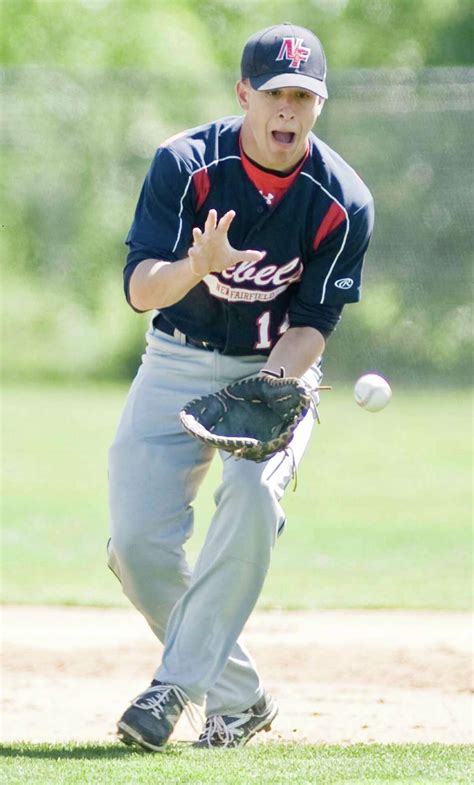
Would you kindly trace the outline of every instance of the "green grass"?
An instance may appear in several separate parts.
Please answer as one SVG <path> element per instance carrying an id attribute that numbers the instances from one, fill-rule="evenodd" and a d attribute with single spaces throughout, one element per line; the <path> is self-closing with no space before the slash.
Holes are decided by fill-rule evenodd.
<path id="1" fill-rule="evenodd" d="M 358 410 L 346 386 L 324 395 L 322 419 L 298 475 L 298 491 L 288 490 L 284 504 L 289 521 L 275 551 L 272 567 L 260 601 L 260 607 L 310 608 L 359 607 L 464 609 L 469 607 L 471 502 L 470 399 L 469 391 L 395 390 L 391 406 L 377 415 Z M 10 602 L 93 604 L 128 604 L 105 564 L 105 545 L 107 538 L 107 447 L 111 441 L 126 392 L 125 387 L 97 386 L 69 387 L 35 386 L 6 388 L 3 397 L 3 600 Z M 212 491 L 219 478 L 220 462 L 216 458 L 196 503 L 196 532 L 188 550 L 193 561 L 213 509 Z"/>
<path id="2" fill-rule="evenodd" d="M 0 747 L 4 780 L 9 785 L 23 785 L 27 782 L 37 785 L 226 785 L 289 785 L 319 785 L 340 784 L 389 785 L 393 783 L 409 785 L 431 785 L 435 783 L 465 783 L 471 781 L 473 760 L 472 747 L 458 745 L 356 745 L 347 747 L 319 745 L 275 744 L 257 745 L 239 750 L 221 751 L 193 750 L 183 745 L 170 745 L 166 752 L 156 755 L 134 753 L 115 745 L 82 745 L 18 744 Z"/>

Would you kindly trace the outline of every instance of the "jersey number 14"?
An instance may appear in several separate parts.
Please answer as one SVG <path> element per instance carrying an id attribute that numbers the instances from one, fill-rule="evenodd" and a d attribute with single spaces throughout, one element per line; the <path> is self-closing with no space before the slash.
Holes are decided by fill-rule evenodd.
<path id="1" fill-rule="evenodd" d="M 255 345 L 254 349 L 268 349 L 272 347 L 273 342 L 270 336 L 271 334 L 271 311 L 267 310 L 260 315 L 256 321 L 258 329 L 258 339 Z M 278 330 L 278 335 L 280 336 L 289 328 L 289 321 L 287 313 Z"/>

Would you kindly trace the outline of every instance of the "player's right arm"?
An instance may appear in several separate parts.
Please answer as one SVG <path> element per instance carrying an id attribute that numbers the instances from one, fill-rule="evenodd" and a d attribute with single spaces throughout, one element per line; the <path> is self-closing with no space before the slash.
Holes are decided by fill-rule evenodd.
<path id="1" fill-rule="evenodd" d="M 210 272 L 219 272 L 242 261 L 258 261 L 264 256 L 262 252 L 249 250 L 238 251 L 230 245 L 228 238 L 229 228 L 235 216 L 234 211 L 230 210 L 218 220 L 216 210 L 211 209 L 202 229 L 197 227 L 197 206 L 199 193 L 195 190 L 194 175 L 203 169 L 192 169 L 188 161 L 174 149 L 165 146 L 159 148 L 147 174 L 136 209 L 134 220 L 126 241 L 129 251 L 124 271 L 125 292 L 130 305 L 137 311 L 165 308 L 179 301 Z"/>
<path id="2" fill-rule="evenodd" d="M 144 312 L 153 309 L 160 309 L 174 304 L 184 297 L 198 282 L 198 276 L 193 273 L 189 257 L 173 263 L 154 259 L 147 259 L 140 262 L 133 272 L 129 282 L 129 302 L 135 310 Z"/>
<path id="3" fill-rule="evenodd" d="M 139 311 L 146 311 L 152 309 L 161 309 L 172 305 L 180 300 L 210 272 L 219 272 L 241 262 L 257 262 L 263 258 L 264 252 L 252 250 L 239 251 L 231 246 L 228 239 L 228 230 L 235 216 L 235 211 L 228 211 L 219 221 L 215 209 L 210 209 L 202 232 L 197 226 L 193 230 L 193 243 L 188 252 L 188 256 L 176 262 L 171 262 L 154 259 L 146 259 L 139 263 L 133 272 L 129 281 L 129 299 L 132 306 Z"/>

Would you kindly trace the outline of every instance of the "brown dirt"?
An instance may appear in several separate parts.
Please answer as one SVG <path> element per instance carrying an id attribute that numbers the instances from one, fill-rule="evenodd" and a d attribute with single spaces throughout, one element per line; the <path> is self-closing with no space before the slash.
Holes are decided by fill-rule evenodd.
<path id="1" fill-rule="evenodd" d="M 295 740 L 314 743 L 397 742 L 472 743 L 470 668 L 471 634 L 469 614 L 444 612 L 356 611 L 284 612 L 254 613 L 243 635 L 259 666 L 266 685 L 280 703 L 280 713 L 270 733 L 259 735 L 258 740 Z M 3 609 L 3 742 L 21 741 L 112 740 L 116 720 L 132 697 L 145 688 L 159 660 L 161 647 L 137 612 L 131 610 L 9 606 Z M 173 738 L 190 740 L 195 735 L 183 716 Z"/>

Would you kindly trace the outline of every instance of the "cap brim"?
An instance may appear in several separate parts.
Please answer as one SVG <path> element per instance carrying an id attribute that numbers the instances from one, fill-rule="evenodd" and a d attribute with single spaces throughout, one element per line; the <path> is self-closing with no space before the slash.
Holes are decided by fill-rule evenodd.
<path id="1" fill-rule="evenodd" d="M 329 98 L 325 82 L 302 74 L 294 73 L 279 74 L 267 74 L 263 76 L 249 78 L 251 86 L 256 90 L 270 90 L 288 87 L 301 87 L 325 99 Z"/>

